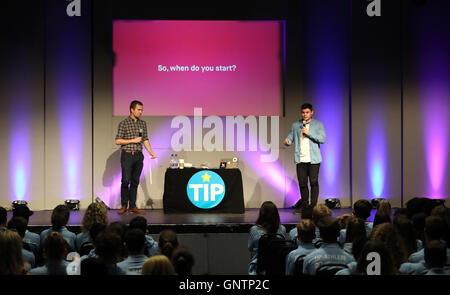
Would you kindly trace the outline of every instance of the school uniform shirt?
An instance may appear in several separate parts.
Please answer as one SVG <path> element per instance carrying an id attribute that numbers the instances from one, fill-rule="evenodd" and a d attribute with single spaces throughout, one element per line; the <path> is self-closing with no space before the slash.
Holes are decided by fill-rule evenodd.
<path id="1" fill-rule="evenodd" d="M 411 275 L 423 275 L 427 273 L 428 271 L 424 261 L 423 261 L 416 263 L 406 262 L 401 264 L 399 270 L 402 274 Z"/>
<path id="2" fill-rule="evenodd" d="M 351 275 L 355 274 L 356 270 L 357 262 L 355 261 L 348 264 L 347 265 L 347 266 L 349 268 L 340 270 L 334 275 Z"/>
<path id="3" fill-rule="evenodd" d="M 31 269 L 35 267 L 35 256 L 32 252 L 22 248 L 22 255 L 27 263 L 29 264 L 30 268 Z"/>
<path id="4" fill-rule="evenodd" d="M 64 225 L 63 228 L 62 226 L 58 232 L 62 235 L 62 236 L 68 243 L 71 249 L 73 250 L 77 249 L 75 247 L 76 234 L 68 230 Z M 50 228 L 43 231 L 42 231 L 40 236 L 41 240 L 41 244 L 43 244 L 45 240 L 45 239 L 51 232 L 55 231 L 51 226 Z"/>
<path id="5" fill-rule="evenodd" d="M 252 253 L 251 260 L 249 264 L 248 274 L 251 275 L 256 275 L 257 273 L 257 265 L 258 247 L 258 243 L 260 238 L 265 234 L 266 234 L 266 230 L 260 226 L 259 225 L 255 225 L 251 227 L 249 234 L 248 244 L 248 248 L 251 252 Z M 286 236 L 286 228 L 282 225 L 281 224 L 277 232 L 277 233 L 282 234 L 285 238 Z"/>
<path id="6" fill-rule="evenodd" d="M 286 257 L 286 269 L 285 271 L 286 275 L 294 275 L 295 267 L 295 263 L 298 257 L 303 255 L 307 255 L 316 249 L 312 243 L 303 243 L 299 241 L 298 240 L 299 245 L 297 249 L 290 252 Z"/>
<path id="7" fill-rule="evenodd" d="M 87 242 L 90 242 L 90 236 L 89 232 L 82 232 L 76 235 L 75 244 L 75 248 L 77 252 L 80 252 L 81 248 L 82 245 Z"/>
<path id="8" fill-rule="evenodd" d="M 417 263 L 423 261 L 424 261 L 424 249 L 422 249 L 416 252 L 411 254 L 408 259 L 408 262 Z M 447 265 L 450 261 L 450 248 L 447 248 Z"/>
<path id="9" fill-rule="evenodd" d="M 26 244 L 30 245 L 31 251 L 34 253 L 40 253 L 40 249 L 41 239 L 39 234 L 26 230 L 24 238 L 23 237 L 23 242 L 28 243 Z"/>
<path id="10" fill-rule="evenodd" d="M 345 243 L 343 247 L 343 250 L 349 254 L 353 255 L 352 252 L 352 243 Z"/>
<path id="11" fill-rule="evenodd" d="M 426 274 L 427 275 L 450 275 L 450 270 L 445 268 L 430 268 Z"/>
<path id="12" fill-rule="evenodd" d="M 348 264 L 355 261 L 352 255 L 348 253 L 341 249 L 338 243 L 323 243 L 320 248 L 315 250 L 306 256 L 304 260 L 303 269 L 303 274 L 315 275 L 317 269 L 321 266 L 325 264 Z"/>
<path id="13" fill-rule="evenodd" d="M 145 237 L 147 242 L 147 247 L 149 255 L 150 256 L 154 256 L 160 254 L 160 248 L 159 250 L 158 244 L 150 235 L 146 235 Z"/>
<path id="14" fill-rule="evenodd" d="M 143 263 L 149 258 L 145 255 L 141 254 L 139 255 L 132 255 L 128 256 L 125 260 L 119 263 L 117 263 L 117 266 L 124 270 L 124 271 L 133 272 L 140 274 L 141 274 Z"/>
<path id="15" fill-rule="evenodd" d="M 41 267 L 33 268 L 30 272 L 31 275 L 67 275 L 67 271 L 66 270 L 69 263 L 69 262 L 64 260 L 60 260 L 59 262 L 54 263 L 50 263 Z"/>
<path id="16" fill-rule="evenodd" d="M 80 258 L 80 262 L 84 260 L 84 259 L 91 258 L 98 258 L 98 256 L 95 251 L 95 249 L 92 249 L 89 253 L 89 254 L 81 256 Z"/>

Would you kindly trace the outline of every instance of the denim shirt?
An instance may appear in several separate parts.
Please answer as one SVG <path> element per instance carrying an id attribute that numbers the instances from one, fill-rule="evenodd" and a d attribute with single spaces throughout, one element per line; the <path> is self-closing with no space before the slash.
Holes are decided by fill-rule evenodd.
<path id="1" fill-rule="evenodd" d="M 76 234 L 70 231 L 64 226 L 58 231 L 67 242 L 72 250 L 73 250 L 77 249 L 75 248 Z M 40 236 L 41 240 L 41 244 L 43 244 L 46 238 L 50 233 L 54 231 L 52 227 L 49 228 L 41 232 Z"/>
<path id="2" fill-rule="evenodd" d="M 297 249 L 292 251 L 287 255 L 286 260 L 286 269 L 285 271 L 286 275 L 294 275 L 295 265 L 296 260 L 299 256 L 303 255 L 307 255 L 316 249 L 312 243 L 303 243 L 299 242 L 299 245 Z"/>
<path id="3" fill-rule="evenodd" d="M 147 260 L 148 256 L 142 254 L 140 255 L 132 255 L 128 256 L 125 260 L 119 263 L 117 263 L 118 268 L 119 267 L 126 272 L 134 272 L 140 274 L 141 274 L 143 263 Z"/>
<path id="4" fill-rule="evenodd" d="M 67 275 L 67 271 L 66 270 L 69 263 L 70 262 L 64 261 L 66 260 L 62 260 L 56 263 L 52 263 L 39 267 L 32 269 L 30 272 L 31 275 Z"/>
<path id="5" fill-rule="evenodd" d="M 40 235 L 36 233 L 26 230 L 25 235 L 22 241 L 28 244 L 29 244 L 32 251 L 35 254 L 40 252 L 40 244 L 41 242 Z"/>
<path id="6" fill-rule="evenodd" d="M 315 275 L 318 268 L 322 265 L 331 263 L 336 264 L 348 264 L 355 261 L 352 255 L 348 253 L 341 249 L 338 243 L 323 243 L 321 247 L 315 250 L 306 256 L 304 260 L 303 269 L 303 274 Z"/>
<path id="7" fill-rule="evenodd" d="M 312 119 L 310 123 L 309 130 L 309 134 L 305 136 L 309 137 L 310 148 L 311 164 L 316 164 L 321 163 L 322 159 L 320 151 L 320 144 L 325 144 L 325 137 L 326 137 L 323 125 L 319 120 Z M 294 153 L 294 160 L 296 164 L 300 163 L 300 145 L 302 125 L 302 121 L 297 121 L 292 124 L 291 129 L 286 139 L 291 143 L 294 143 L 295 152 Z"/>

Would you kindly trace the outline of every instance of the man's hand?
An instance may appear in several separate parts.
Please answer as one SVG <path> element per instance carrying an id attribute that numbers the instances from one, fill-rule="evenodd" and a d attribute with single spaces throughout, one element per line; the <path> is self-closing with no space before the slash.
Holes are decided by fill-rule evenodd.
<path id="1" fill-rule="evenodd" d="M 284 142 L 284 145 L 288 146 L 292 143 L 290 141 L 286 139 Z"/>
<path id="2" fill-rule="evenodd" d="M 140 143 L 142 141 L 142 137 L 137 137 L 133 139 L 132 142 L 135 143 Z"/>
<path id="3" fill-rule="evenodd" d="M 302 129 L 302 133 L 308 135 L 309 131 L 306 127 L 303 127 Z"/>
<path id="4" fill-rule="evenodd" d="M 151 151 L 150 150 L 149 154 L 153 160 L 154 159 L 157 157 L 152 151 Z"/>

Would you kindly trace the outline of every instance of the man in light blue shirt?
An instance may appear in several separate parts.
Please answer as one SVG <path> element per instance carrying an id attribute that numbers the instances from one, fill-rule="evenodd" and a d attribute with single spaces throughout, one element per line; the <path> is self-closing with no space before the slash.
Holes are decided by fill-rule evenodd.
<path id="1" fill-rule="evenodd" d="M 23 242 L 29 245 L 31 250 L 35 256 L 41 255 L 40 254 L 40 243 L 41 243 L 39 234 L 26 230 L 25 232 L 25 236 L 23 238 Z M 16 217 L 23 217 L 26 221 L 28 227 L 28 225 L 30 216 L 33 215 L 34 212 L 30 210 L 27 206 L 28 205 L 19 205 L 14 207 L 13 212 L 13 218 Z"/>
<path id="2" fill-rule="evenodd" d="M 323 243 L 320 248 L 313 251 L 305 257 L 303 267 L 303 274 L 315 275 L 321 266 L 333 264 L 345 265 L 344 267 L 350 263 L 355 261 L 352 255 L 342 250 L 337 242 L 337 238 L 339 234 L 339 224 L 337 219 L 330 216 L 326 216 L 319 221 L 318 224 L 320 231 L 320 235 L 323 240 Z"/>
<path id="3" fill-rule="evenodd" d="M 315 237 L 315 227 L 310 219 L 303 219 L 297 226 L 297 235 L 296 239 L 298 239 L 298 248 L 292 251 L 287 255 L 286 260 L 286 272 L 285 270 L 286 275 L 295 275 L 295 264 L 298 257 L 307 255 L 316 249 L 312 243 L 312 242 Z"/>
<path id="4" fill-rule="evenodd" d="M 139 229 L 132 229 L 125 235 L 125 245 L 128 251 L 128 257 L 123 261 L 116 265 L 125 271 L 134 272 L 141 275 L 142 267 L 144 263 L 148 257 L 144 253 L 146 246 L 146 241 L 145 234 Z"/>
<path id="5" fill-rule="evenodd" d="M 289 133 L 284 142 L 287 147 L 294 143 L 295 152 L 294 153 L 294 159 L 296 166 L 298 180 L 300 189 L 301 198 L 295 205 L 291 206 L 298 211 L 302 206 L 310 204 L 314 206 L 316 205 L 319 193 L 319 188 L 318 177 L 320 165 L 322 159 L 320 151 L 320 144 L 324 144 L 326 135 L 324 129 L 323 124 L 319 121 L 312 118 L 314 111 L 311 104 L 306 103 L 301 106 L 301 112 L 302 120 L 294 122 Z M 308 178 L 311 188 L 311 201 L 309 204 L 309 199 Z"/>

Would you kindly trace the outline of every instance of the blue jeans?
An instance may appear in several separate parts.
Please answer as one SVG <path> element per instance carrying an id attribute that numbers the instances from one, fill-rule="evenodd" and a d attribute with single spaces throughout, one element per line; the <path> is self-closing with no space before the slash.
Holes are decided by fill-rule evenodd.
<path id="1" fill-rule="evenodd" d="M 140 179 L 140 175 L 142 171 L 143 167 L 143 163 L 144 157 L 143 153 L 139 153 L 134 155 L 123 151 L 121 153 L 121 166 L 122 170 L 121 189 L 121 206 L 123 207 L 132 209 L 136 207 L 136 202 L 137 190 L 139 183 Z"/>

